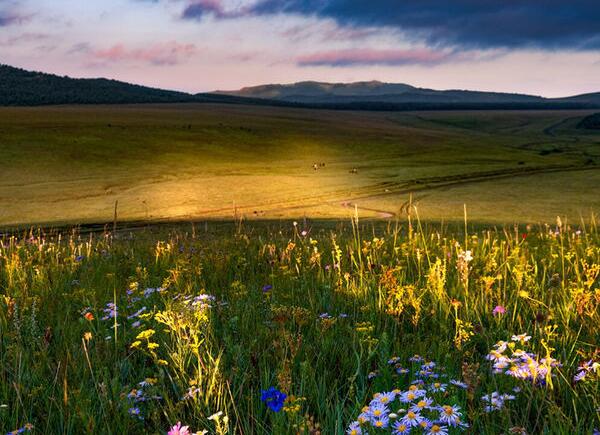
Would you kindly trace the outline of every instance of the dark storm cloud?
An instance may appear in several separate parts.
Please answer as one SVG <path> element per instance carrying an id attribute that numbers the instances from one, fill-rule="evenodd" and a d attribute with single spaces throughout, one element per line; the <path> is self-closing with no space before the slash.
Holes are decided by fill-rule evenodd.
<path id="1" fill-rule="evenodd" d="M 20 22 L 24 19 L 18 15 L 11 13 L 7 11 L 0 11 L 0 27 L 6 26 Z"/>
<path id="2" fill-rule="evenodd" d="M 414 41 L 423 41 L 432 46 L 454 46 L 477 49 L 500 48 L 519 48 L 593 50 L 600 49 L 600 0 L 387 0 L 260 0 L 248 8 L 226 11 L 219 0 L 191 1 L 184 13 L 183 18 L 199 19 L 206 15 L 224 18 L 278 14 L 296 14 L 334 19 L 341 25 L 358 28 L 368 26 L 385 27 L 401 31 Z"/>
<path id="3" fill-rule="evenodd" d="M 240 9 L 228 11 L 224 8 L 220 0 L 194 0 L 187 5 L 183 12 L 182 17 L 186 19 L 200 19 L 207 15 L 211 15 L 219 19 L 236 18 L 248 15 L 256 15 L 251 9 Z"/>

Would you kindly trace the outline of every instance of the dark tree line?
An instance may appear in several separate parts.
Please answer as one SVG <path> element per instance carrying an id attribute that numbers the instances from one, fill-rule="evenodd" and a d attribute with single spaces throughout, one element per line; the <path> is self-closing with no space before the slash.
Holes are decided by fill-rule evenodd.
<path id="1" fill-rule="evenodd" d="M 106 104 L 208 102 L 230 104 L 247 104 L 269 106 L 340 110 L 395 111 L 428 110 L 540 110 L 598 108 L 600 103 L 594 100 L 568 101 L 571 99 L 538 101 L 493 102 L 469 101 L 460 102 L 422 101 L 409 102 L 359 101 L 321 103 L 273 100 L 207 93 L 193 94 L 152 88 L 103 78 L 93 79 L 76 79 L 38 72 L 30 71 L 0 64 L 0 106 L 31 106 L 65 104 Z"/>

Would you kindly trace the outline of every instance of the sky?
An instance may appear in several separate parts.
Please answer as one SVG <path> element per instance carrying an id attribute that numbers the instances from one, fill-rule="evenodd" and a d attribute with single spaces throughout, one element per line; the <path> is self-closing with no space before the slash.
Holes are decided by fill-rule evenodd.
<path id="1" fill-rule="evenodd" d="M 270 83 L 289 83 L 305 80 L 344 82 L 377 80 L 437 89 L 468 89 L 524 93 L 554 97 L 600 91 L 600 0 L 93 0 L 0 0 L 0 63 L 73 77 L 106 77 L 145 85 L 191 92 L 238 89 L 242 87 Z"/>

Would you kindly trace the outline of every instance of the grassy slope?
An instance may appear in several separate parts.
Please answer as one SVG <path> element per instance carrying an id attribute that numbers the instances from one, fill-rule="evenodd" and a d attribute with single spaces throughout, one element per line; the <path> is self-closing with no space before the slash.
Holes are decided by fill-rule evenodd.
<path id="1" fill-rule="evenodd" d="M 348 216 L 354 203 L 364 207 L 362 215 L 378 214 L 365 208 L 395 213 L 405 204 L 411 191 L 426 219 L 455 219 L 462 216 L 462 204 L 466 201 L 471 218 L 498 222 L 551 220 L 560 209 L 574 218 L 600 208 L 600 200 L 592 188 L 598 184 L 598 170 L 588 164 L 600 162 L 600 135 L 574 129 L 578 121 L 590 112 L 448 112 L 402 113 L 342 112 L 246 106 L 190 105 L 170 105 L 16 108 L 0 108 L 0 224 L 78 221 L 110 221 L 118 199 L 120 219 L 232 217 L 234 204 L 242 215 L 268 218 L 301 216 L 328 217 Z M 588 162 L 587 171 L 557 172 L 518 176 L 520 172 L 583 167 Z M 327 166 L 316 171 L 311 168 L 314 162 L 325 162 Z"/>

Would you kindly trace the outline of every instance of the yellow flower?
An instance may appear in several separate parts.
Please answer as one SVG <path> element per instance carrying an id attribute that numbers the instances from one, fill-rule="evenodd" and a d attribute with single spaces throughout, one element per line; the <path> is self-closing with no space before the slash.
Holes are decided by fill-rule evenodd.
<path id="1" fill-rule="evenodd" d="M 141 331 L 136 338 L 137 340 L 141 340 L 148 339 L 155 334 L 155 331 L 152 329 L 148 329 L 150 330 Z"/>

